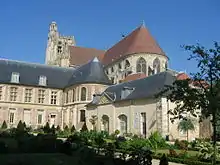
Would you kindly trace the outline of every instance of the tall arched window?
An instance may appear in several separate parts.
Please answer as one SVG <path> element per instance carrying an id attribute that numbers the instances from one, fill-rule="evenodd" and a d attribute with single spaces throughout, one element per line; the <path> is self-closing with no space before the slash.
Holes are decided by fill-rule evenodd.
<path id="1" fill-rule="evenodd" d="M 129 68 L 130 67 L 130 63 L 127 59 L 125 62 L 125 69 Z"/>
<path id="2" fill-rule="evenodd" d="M 125 115 L 121 115 L 118 117 L 119 121 L 120 129 L 120 133 L 125 134 L 123 133 L 127 133 L 127 116 Z"/>
<path id="3" fill-rule="evenodd" d="M 109 132 L 109 117 L 107 115 L 103 115 L 102 117 L 102 121 L 103 129 L 104 131 Z"/>
<path id="4" fill-rule="evenodd" d="M 136 70 L 137 73 L 141 73 L 139 72 L 146 74 L 146 60 L 145 59 L 141 57 L 141 59 L 140 57 L 137 61 Z"/>
<path id="5" fill-rule="evenodd" d="M 80 110 L 80 122 L 85 122 L 86 120 L 85 114 L 85 110 Z"/>
<path id="6" fill-rule="evenodd" d="M 73 89 L 72 92 L 72 102 L 75 102 L 75 89 Z"/>
<path id="7" fill-rule="evenodd" d="M 81 101 L 86 101 L 86 98 L 87 92 L 85 87 L 82 87 L 81 90 Z"/>
<path id="8" fill-rule="evenodd" d="M 160 72 L 160 61 L 157 57 L 153 62 L 154 75 L 155 74 L 156 74 Z"/>

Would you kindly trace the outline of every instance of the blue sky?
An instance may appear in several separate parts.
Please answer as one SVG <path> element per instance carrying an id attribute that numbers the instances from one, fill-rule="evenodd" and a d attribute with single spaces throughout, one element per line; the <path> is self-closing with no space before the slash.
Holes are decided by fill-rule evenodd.
<path id="1" fill-rule="evenodd" d="M 184 52 L 179 46 L 183 44 L 191 44 L 200 43 L 208 47 L 212 46 L 213 41 L 220 41 L 220 0 L 186 0 L 182 1 L 178 0 L 91 0 L 21 0 L 2 0 L 0 7 L 0 57 L 5 58 L 24 61 L 44 63 L 47 36 L 49 23 L 53 21 L 57 21 L 59 31 L 65 35 L 74 35 L 78 46 L 92 47 L 100 49 L 107 49 L 121 39 L 121 34 L 127 34 L 141 24 L 144 19 L 145 24 L 162 48 L 170 58 L 170 67 L 179 70 L 185 70 L 189 72 L 196 69 L 195 63 L 187 61 L 188 53 Z"/>

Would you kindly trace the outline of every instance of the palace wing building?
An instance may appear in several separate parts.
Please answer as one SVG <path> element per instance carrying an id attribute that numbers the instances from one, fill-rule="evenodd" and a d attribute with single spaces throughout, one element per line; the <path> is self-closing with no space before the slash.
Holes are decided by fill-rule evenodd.
<path id="1" fill-rule="evenodd" d="M 144 25 L 138 27 L 128 35 L 123 37 L 120 41 L 107 50 L 101 50 L 76 46 L 76 42 L 73 36 L 62 36 L 58 31 L 57 24 L 52 22 L 49 29 L 46 53 L 45 64 L 36 64 L 4 59 L 0 59 L 0 120 L 1 124 L 5 120 L 10 127 L 16 126 L 20 120 L 33 128 L 43 127 L 48 121 L 50 125 L 65 127 L 67 124 L 70 128 L 73 124 L 77 130 L 80 130 L 85 121 L 89 129 L 105 130 L 112 134 L 115 130 L 119 130 L 121 134 L 131 133 L 140 135 L 147 138 L 151 132 L 158 131 L 165 137 L 185 139 L 186 133 L 177 131 L 177 122 L 173 124 L 170 121 L 170 117 L 167 113 L 169 109 L 175 106 L 164 97 L 157 99 L 154 96 L 163 89 L 164 85 L 170 85 L 182 74 L 168 69 L 168 58 Z M 190 136 L 191 140 L 199 136 L 199 126 Z M 90 122 L 94 115 L 96 120 L 94 125 Z"/>

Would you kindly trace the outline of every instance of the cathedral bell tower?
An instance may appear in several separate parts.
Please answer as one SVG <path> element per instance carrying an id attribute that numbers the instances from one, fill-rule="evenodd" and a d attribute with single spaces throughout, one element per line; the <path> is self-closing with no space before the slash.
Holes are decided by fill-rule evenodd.
<path id="1" fill-rule="evenodd" d="M 45 64 L 50 65 L 65 66 L 65 67 L 69 65 L 68 63 L 69 59 L 69 49 L 68 51 L 69 46 L 73 46 L 75 45 L 75 41 L 73 36 L 61 36 L 58 31 L 58 28 L 56 22 L 52 22 L 49 27 L 49 30 L 47 44 L 46 53 Z"/>

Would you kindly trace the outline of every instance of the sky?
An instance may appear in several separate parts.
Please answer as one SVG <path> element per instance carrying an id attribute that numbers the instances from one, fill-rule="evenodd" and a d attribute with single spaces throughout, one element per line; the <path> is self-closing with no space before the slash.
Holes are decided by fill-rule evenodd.
<path id="1" fill-rule="evenodd" d="M 49 25 L 52 21 L 56 21 L 58 25 L 58 29 L 61 34 L 70 36 L 74 35 L 76 40 L 77 46 L 81 46 L 107 50 L 122 38 L 122 33 L 126 35 L 142 24 L 143 20 L 146 26 L 169 58 L 169 67 L 176 70 L 181 71 L 192 72 L 196 70 L 196 63 L 192 61 L 188 61 L 189 53 L 183 50 L 180 46 L 184 44 L 190 45 L 199 43 L 209 48 L 213 46 L 213 41 L 220 41 L 220 0 L 129 0 L 53 0 L 2 0 L 0 4 L 0 57 L 15 60 L 31 62 L 44 63 Z"/>

